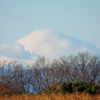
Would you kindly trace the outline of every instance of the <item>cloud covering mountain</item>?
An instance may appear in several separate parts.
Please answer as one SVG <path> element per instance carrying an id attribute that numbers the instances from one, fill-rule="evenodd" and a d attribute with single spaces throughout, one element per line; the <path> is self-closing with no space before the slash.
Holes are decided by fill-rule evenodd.
<path id="1" fill-rule="evenodd" d="M 25 50 L 30 52 L 31 54 L 34 53 L 39 54 L 37 55 L 53 58 L 55 58 L 63 56 L 67 56 L 71 54 L 75 54 L 79 52 L 89 51 L 90 53 L 95 54 L 100 54 L 100 50 L 92 44 L 85 42 L 79 40 L 68 36 L 60 32 L 50 29 L 44 29 L 42 30 L 38 30 L 31 33 L 23 38 L 18 40 L 17 42 L 22 45 L 24 46 Z"/>
<path id="2" fill-rule="evenodd" d="M 71 54 L 77 54 L 79 52 L 89 51 L 92 54 L 100 55 L 100 49 L 98 48 L 94 45 L 93 44 L 82 41 L 79 40 L 68 36 L 60 32 L 50 29 L 43 29 L 41 30 L 37 30 L 33 32 L 18 40 L 17 41 L 17 42 L 11 44 L 1 45 L 0 48 L 0 56 L 5 56 L 10 58 L 27 59 L 34 59 L 40 56 L 44 56 L 48 58 L 57 58 L 63 56 L 67 56 Z"/>
<path id="3" fill-rule="evenodd" d="M 24 59 L 32 59 L 30 57 L 30 53 L 25 51 L 23 46 L 20 44 L 18 44 L 17 42 L 15 43 L 3 45 L 0 46 L 0 56 L 5 57 L 13 58 Z"/>

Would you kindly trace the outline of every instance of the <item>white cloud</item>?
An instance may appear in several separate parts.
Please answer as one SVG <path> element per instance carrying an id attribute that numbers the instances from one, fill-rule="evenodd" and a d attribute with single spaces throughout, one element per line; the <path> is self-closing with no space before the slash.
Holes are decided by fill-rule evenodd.
<path id="1" fill-rule="evenodd" d="M 0 48 L 0 56 L 5 57 L 13 58 L 22 59 L 30 59 L 30 53 L 29 53 L 25 51 L 23 46 L 17 43 L 13 43 L 11 44 L 1 45 Z"/>
<path id="2" fill-rule="evenodd" d="M 23 38 L 18 40 L 17 42 L 22 45 L 24 45 L 26 51 L 30 51 L 31 54 L 34 52 L 39 55 L 48 57 L 52 58 L 53 57 L 59 57 L 59 55 L 66 53 L 64 52 L 67 47 L 68 49 L 70 45 L 70 41 L 65 38 L 65 35 L 50 29 L 45 29 L 43 30 L 38 30 L 28 35 Z"/>
<path id="3" fill-rule="evenodd" d="M 20 39 L 16 42 L 11 44 L 1 45 L 0 48 L 0 57 L 5 57 L 21 59 L 36 59 L 40 56 L 44 56 L 48 58 L 58 58 L 63 56 L 67 56 L 71 54 L 77 54 L 79 52 L 89 51 L 92 54 L 100 55 L 100 49 L 99 49 L 92 44 L 78 40 L 74 38 L 68 36 L 60 32 L 50 29 L 45 29 L 41 30 L 37 30 L 24 37 Z"/>
<path id="4" fill-rule="evenodd" d="M 47 57 L 51 58 L 55 58 L 60 57 L 65 55 L 66 56 L 71 54 L 75 54 L 81 51 L 86 51 L 87 49 L 90 53 L 95 54 L 95 53 L 100 54 L 100 50 L 93 45 L 92 44 L 77 40 L 77 39 L 67 36 L 65 34 L 55 31 L 51 29 L 45 29 L 41 30 L 38 30 L 31 33 L 23 38 L 18 40 L 17 42 L 20 44 L 24 46 L 25 50 L 30 52 L 31 54 L 34 53 L 38 54 L 38 55 Z"/>
<path id="5" fill-rule="evenodd" d="M 87 48 L 83 47 L 81 49 L 82 52 L 88 51 L 89 53 L 89 50 Z"/>

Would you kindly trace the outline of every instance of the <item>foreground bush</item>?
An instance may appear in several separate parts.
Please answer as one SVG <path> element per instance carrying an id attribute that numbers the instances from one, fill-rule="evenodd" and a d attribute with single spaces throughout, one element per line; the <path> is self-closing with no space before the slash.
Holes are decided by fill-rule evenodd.
<path id="1" fill-rule="evenodd" d="M 0 96 L 2 96 L 9 95 L 9 96 L 18 94 L 22 94 L 21 91 L 17 90 L 19 89 L 15 90 L 14 90 L 8 87 L 4 86 L 0 86 Z"/>
<path id="2" fill-rule="evenodd" d="M 42 90 L 41 94 L 42 93 L 47 93 L 45 94 L 54 93 L 70 93 L 79 92 L 83 92 L 95 95 L 100 93 L 100 86 L 95 84 L 91 82 L 87 83 L 83 82 L 85 83 L 81 82 L 75 81 L 73 83 L 69 82 L 70 83 L 63 82 L 59 82 L 46 89 Z"/>

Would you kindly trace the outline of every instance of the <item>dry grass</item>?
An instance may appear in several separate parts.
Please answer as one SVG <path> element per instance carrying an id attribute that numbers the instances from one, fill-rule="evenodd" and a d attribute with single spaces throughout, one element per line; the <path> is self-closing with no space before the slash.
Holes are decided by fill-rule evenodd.
<path id="1" fill-rule="evenodd" d="M 44 94 L 41 95 L 37 94 L 36 95 L 34 94 L 35 95 L 29 94 L 15 95 L 11 96 L 7 96 L 7 95 L 3 97 L 0 97 L 0 100 L 100 100 L 100 94 L 93 96 L 88 94 L 84 94 L 80 93 L 82 94 L 77 93 L 73 94 L 64 94 L 58 93 L 60 94 L 52 94 L 48 95 Z"/>

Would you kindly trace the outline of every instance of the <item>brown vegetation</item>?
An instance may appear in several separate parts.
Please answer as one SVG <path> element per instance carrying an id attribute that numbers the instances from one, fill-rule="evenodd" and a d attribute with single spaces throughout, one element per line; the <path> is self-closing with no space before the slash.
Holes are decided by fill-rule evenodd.
<path id="1" fill-rule="evenodd" d="M 70 94 L 64 94 L 58 93 L 60 94 L 48 94 L 50 95 L 42 94 L 43 95 L 38 94 L 34 95 L 36 94 L 29 94 L 15 95 L 9 96 L 5 95 L 4 97 L 0 97 L 0 100 L 100 100 L 100 94 L 94 96 L 87 94 L 80 93 Z"/>

